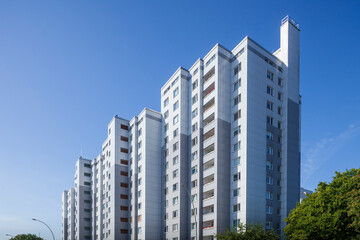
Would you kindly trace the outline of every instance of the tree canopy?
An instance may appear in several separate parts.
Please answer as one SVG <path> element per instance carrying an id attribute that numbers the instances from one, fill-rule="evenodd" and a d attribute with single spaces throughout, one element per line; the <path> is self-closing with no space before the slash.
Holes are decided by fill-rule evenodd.
<path id="1" fill-rule="evenodd" d="M 342 173 L 337 172 L 331 183 L 320 182 L 314 193 L 307 196 L 302 203 L 298 203 L 296 208 L 292 210 L 286 219 L 287 225 L 284 230 L 285 234 L 288 239 L 296 240 L 311 239 L 315 240 L 320 239 L 346 240 L 360 239 L 360 169 L 352 169 Z"/>
<path id="2" fill-rule="evenodd" d="M 223 234 L 217 234 L 216 237 L 217 240 L 276 240 L 280 239 L 280 236 L 278 235 L 273 231 L 266 231 L 263 227 L 262 225 L 257 224 L 253 224 L 247 225 L 240 223 L 237 230 L 235 228 L 230 231 L 228 231 Z"/>
<path id="3" fill-rule="evenodd" d="M 43 240 L 43 238 L 39 237 L 35 236 L 37 235 L 31 234 L 21 234 L 17 235 L 11 238 L 10 240 Z"/>

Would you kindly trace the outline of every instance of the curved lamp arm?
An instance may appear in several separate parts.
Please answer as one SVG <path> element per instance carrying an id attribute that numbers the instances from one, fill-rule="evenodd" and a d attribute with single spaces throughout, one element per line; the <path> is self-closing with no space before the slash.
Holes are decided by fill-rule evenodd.
<path id="1" fill-rule="evenodd" d="M 54 240 L 55 240 L 54 234 L 53 233 L 50 227 L 44 222 L 40 220 L 34 218 L 31 220 L 37 221 L 43 223 L 46 227 L 47 225 L 47 227 L 50 231 L 52 235 L 53 239 Z"/>

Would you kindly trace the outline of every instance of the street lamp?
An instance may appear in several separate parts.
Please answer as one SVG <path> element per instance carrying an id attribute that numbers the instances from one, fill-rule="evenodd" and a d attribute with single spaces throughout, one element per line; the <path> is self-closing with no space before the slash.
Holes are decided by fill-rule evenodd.
<path id="1" fill-rule="evenodd" d="M 53 239 L 54 240 L 55 240 L 54 234 L 53 233 L 50 227 L 44 222 L 40 220 L 33 218 L 32 220 L 40 222 L 47 226 L 47 227 L 50 231 L 52 235 Z"/>
<path id="2" fill-rule="evenodd" d="M 191 198 L 191 194 L 189 190 L 187 188 L 182 182 L 181 185 L 182 186 L 183 186 L 188 194 L 190 198 L 191 204 L 192 202 L 192 206 L 194 210 L 194 211 L 195 214 L 194 214 L 196 229 L 195 228 L 196 232 L 195 230 L 196 236 L 196 240 L 198 240 L 197 233 L 198 227 L 196 218 L 197 214 L 195 210 L 195 207 L 193 202 Z M 191 233 L 191 230 L 190 231 Z"/>

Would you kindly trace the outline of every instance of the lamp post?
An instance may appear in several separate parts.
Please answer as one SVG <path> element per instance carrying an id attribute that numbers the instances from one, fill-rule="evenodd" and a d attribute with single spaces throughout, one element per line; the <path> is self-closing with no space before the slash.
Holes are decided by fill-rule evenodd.
<path id="1" fill-rule="evenodd" d="M 55 240 L 54 234 L 53 233 L 50 227 L 44 222 L 40 220 L 34 218 L 31 220 L 37 221 L 43 223 L 46 227 L 47 225 L 47 227 L 50 231 L 52 235 L 53 239 L 54 240 Z"/>
<path id="2" fill-rule="evenodd" d="M 191 194 L 189 190 L 187 188 L 182 182 L 181 185 L 182 186 L 184 187 L 186 191 L 189 196 L 190 200 L 192 204 L 193 210 L 194 208 L 194 213 L 195 213 L 194 215 L 196 228 L 195 230 L 196 230 L 195 234 L 196 232 L 196 240 L 198 240 L 197 233 L 198 227 L 196 218 L 197 214 L 195 210 L 195 207 L 193 202 L 191 198 Z"/>

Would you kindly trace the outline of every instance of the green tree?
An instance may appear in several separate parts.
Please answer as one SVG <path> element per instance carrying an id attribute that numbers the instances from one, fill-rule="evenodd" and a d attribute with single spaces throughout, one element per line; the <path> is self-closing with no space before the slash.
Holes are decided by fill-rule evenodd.
<path id="1" fill-rule="evenodd" d="M 284 230 L 286 237 L 293 240 L 301 240 L 310 239 L 315 240 L 319 239 L 346 240 L 360 239 L 360 169 L 352 169 L 342 173 L 337 172 L 331 183 L 320 182 L 317 188 L 313 194 L 307 196 L 302 203 L 298 203 L 296 208 L 294 208 L 286 219 L 287 225 Z"/>
<path id="2" fill-rule="evenodd" d="M 262 225 L 256 224 L 249 224 L 247 225 L 240 223 L 238 227 L 238 230 L 234 228 L 230 231 L 228 231 L 223 234 L 217 234 L 216 236 L 217 240 L 276 240 L 280 239 L 280 236 L 278 235 L 273 231 L 266 231 L 263 227 Z"/>
<path id="3" fill-rule="evenodd" d="M 11 240 L 43 240 L 43 238 L 39 237 L 35 236 L 37 235 L 31 234 L 21 234 L 17 235 L 10 239 Z"/>

